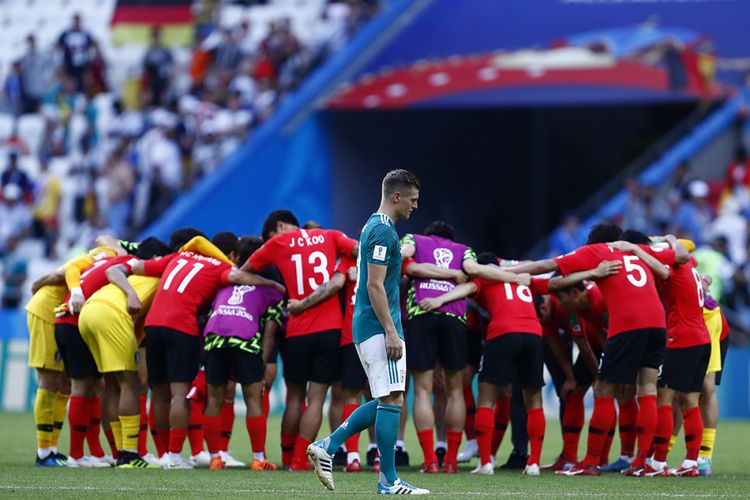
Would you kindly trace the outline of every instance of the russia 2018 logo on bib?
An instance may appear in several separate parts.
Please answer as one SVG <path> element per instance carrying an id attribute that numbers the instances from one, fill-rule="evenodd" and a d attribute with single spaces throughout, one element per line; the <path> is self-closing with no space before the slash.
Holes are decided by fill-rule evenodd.
<path id="1" fill-rule="evenodd" d="M 446 248 L 435 248 L 433 251 L 433 255 L 436 263 L 439 267 L 443 268 L 448 269 L 453 259 L 453 253 L 450 249 Z"/>
<path id="2" fill-rule="evenodd" d="M 228 305 L 238 305 L 242 304 L 243 298 L 245 294 L 255 289 L 255 286 L 249 285 L 243 285 L 239 286 L 234 286 L 232 294 L 228 301 Z"/>

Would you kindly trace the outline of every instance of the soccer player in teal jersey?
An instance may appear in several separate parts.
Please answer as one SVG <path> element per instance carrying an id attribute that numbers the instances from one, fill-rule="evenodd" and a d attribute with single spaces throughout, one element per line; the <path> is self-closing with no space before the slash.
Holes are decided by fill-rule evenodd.
<path id="1" fill-rule="evenodd" d="M 412 211 L 417 208 L 420 185 L 418 178 L 407 170 L 393 170 L 386 175 L 382 184 L 382 196 L 379 210 L 370 216 L 361 233 L 357 265 L 358 275 L 353 323 L 353 336 L 357 351 L 369 381 L 373 400 L 361 406 L 330 436 L 309 446 L 307 451 L 320 481 L 328 490 L 334 490 L 332 471 L 332 458 L 337 449 L 348 437 L 365 429 L 374 424 L 377 443 L 381 459 L 381 471 L 377 488 L 378 494 L 428 494 L 429 490 L 414 487 L 398 478 L 395 467 L 395 451 L 400 413 L 404 396 L 406 373 L 406 353 L 401 321 L 400 296 L 401 259 L 399 238 L 395 229 L 395 222 L 409 217 Z"/>

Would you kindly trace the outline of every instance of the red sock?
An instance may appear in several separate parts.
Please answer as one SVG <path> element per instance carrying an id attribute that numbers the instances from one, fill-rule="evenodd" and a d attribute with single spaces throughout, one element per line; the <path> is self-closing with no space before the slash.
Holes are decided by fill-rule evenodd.
<path id="1" fill-rule="evenodd" d="M 225 402 L 222 407 L 221 412 L 222 421 L 221 434 L 221 446 L 223 451 L 228 451 L 229 443 L 232 433 L 235 417 L 234 406 L 234 402 Z"/>
<path id="2" fill-rule="evenodd" d="M 530 465 L 535 464 L 539 464 L 544 438 L 546 423 L 544 415 L 543 408 L 535 408 L 527 410 L 527 433 L 529 437 L 530 448 L 530 452 L 527 464 Z"/>
<path id="3" fill-rule="evenodd" d="M 359 433 L 355 433 L 344 442 L 347 452 L 359 452 Z M 351 414 L 359 407 L 359 405 L 353 404 L 344 405 L 342 413 L 342 422 L 346 421 Z"/>
<path id="4" fill-rule="evenodd" d="M 153 400 L 150 406 L 148 416 L 149 424 L 153 441 L 156 448 L 158 457 L 164 456 L 168 449 L 169 433 L 168 429 L 159 429 L 156 427 L 154 413 Z"/>
<path id="5" fill-rule="evenodd" d="M 86 398 L 78 396 L 71 396 L 69 400 L 70 443 L 69 455 L 75 459 L 80 459 L 83 455 L 83 451 L 84 441 L 88 431 L 90 420 Z"/>
<path id="6" fill-rule="evenodd" d="M 638 453 L 635 462 L 636 466 L 643 464 L 648 456 L 648 451 L 652 444 L 657 422 L 657 414 L 656 395 L 638 397 L 639 408 L 636 421 L 636 426 L 638 449 Z"/>
<path id="7" fill-rule="evenodd" d="M 266 419 L 264 415 L 253 417 L 246 417 L 245 422 L 249 437 L 251 442 L 251 446 L 253 453 L 259 453 L 264 452 L 266 439 Z"/>
<path id="8" fill-rule="evenodd" d="M 171 429 L 169 432 L 169 444 L 168 449 L 170 453 L 181 453 L 184 443 L 188 433 L 188 429 Z"/>
<path id="9" fill-rule="evenodd" d="M 686 460 L 697 460 L 701 445 L 702 437 L 704 429 L 704 424 L 699 407 L 693 407 L 683 413 L 686 450 Z"/>
<path id="10" fill-rule="evenodd" d="M 481 465 L 491 462 L 491 451 L 494 426 L 494 409 L 481 406 L 477 409 L 475 423 L 476 436 L 480 457 Z"/>
<path id="11" fill-rule="evenodd" d="M 147 396 L 140 396 L 139 401 L 140 425 L 138 439 L 138 453 L 141 457 L 148 453 L 147 444 L 148 427 L 147 420 L 147 412 L 146 408 Z"/>
<path id="12" fill-rule="evenodd" d="M 90 421 L 86 438 L 90 454 L 96 457 L 103 457 L 105 453 L 100 443 L 101 413 L 101 400 L 98 396 L 91 398 L 87 398 L 88 410 Z"/>
<path id="13" fill-rule="evenodd" d="M 616 428 L 616 416 L 612 426 L 608 432 L 603 444 L 601 453 L 600 458 L 600 466 L 606 466 L 609 462 L 609 457 L 612 444 L 614 439 Z"/>
<path id="14" fill-rule="evenodd" d="M 464 385 L 463 390 L 464 399 L 466 407 L 466 413 L 465 426 L 464 428 L 467 440 L 476 439 L 475 424 L 476 405 L 474 396 L 473 394 L 472 385 Z"/>
<path id="15" fill-rule="evenodd" d="M 573 463 L 577 463 L 578 449 L 581 433 L 584 421 L 584 394 L 576 392 L 571 392 L 568 396 L 566 401 L 562 424 L 563 442 L 564 443 L 562 457 L 568 462 Z"/>
<path id="16" fill-rule="evenodd" d="M 634 399 L 623 402 L 618 401 L 619 411 L 619 430 L 621 442 L 621 456 L 633 457 L 634 453 L 636 434 L 636 421 L 638 410 L 637 401 Z"/>
<path id="17" fill-rule="evenodd" d="M 434 436 L 433 429 L 425 429 L 417 432 L 418 437 L 423 453 L 424 459 L 424 463 L 428 465 L 434 462 L 437 462 L 437 458 L 434 449 Z"/>
<path id="18" fill-rule="evenodd" d="M 507 428 L 510 418 L 510 408 L 511 398 L 507 397 L 501 397 L 497 399 L 494 414 L 494 430 L 492 438 L 492 449 L 491 447 L 492 456 L 495 456 L 500 446 Z"/>
<path id="19" fill-rule="evenodd" d="M 270 388 L 266 388 L 263 392 L 262 401 L 262 407 L 263 415 L 267 418 L 270 412 Z"/>
<path id="20" fill-rule="evenodd" d="M 281 435 L 280 439 L 281 443 L 282 459 L 282 464 L 285 468 L 290 466 L 292 462 L 294 450 L 296 439 L 296 434 L 287 434 L 281 431 Z"/>
<path id="21" fill-rule="evenodd" d="M 672 405 L 659 405 L 657 408 L 657 423 L 653 440 L 654 456 L 655 461 L 665 462 L 667 458 L 670 438 L 674 427 L 672 409 Z"/>
<path id="22" fill-rule="evenodd" d="M 591 466 L 599 466 L 603 447 L 609 431 L 614 425 L 616 419 L 616 415 L 613 397 L 600 397 L 595 399 L 593 413 L 589 425 L 589 430 L 586 456 L 584 460 L 584 465 Z"/>
<path id="23" fill-rule="evenodd" d="M 103 428 L 103 432 L 110 448 L 113 458 L 117 458 L 119 456 L 116 443 L 112 429 L 110 428 Z"/>
<path id="24" fill-rule="evenodd" d="M 188 437 L 191 449 L 191 455 L 194 456 L 204 451 L 203 443 L 204 439 L 204 402 L 192 401 L 190 403 L 190 413 L 188 431 Z"/>
<path id="25" fill-rule="evenodd" d="M 206 416 L 204 419 L 205 438 L 208 446 L 208 451 L 212 454 L 218 453 L 221 449 L 221 432 L 222 418 L 220 414 L 216 416 Z"/>
<path id="26" fill-rule="evenodd" d="M 307 464 L 308 460 L 307 453 L 307 449 L 311 442 L 300 435 L 302 434 L 297 434 L 294 448 L 294 452 L 292 462 L 300 465 Z"/>
<path id="27" fill-rule="evenodd" d="M 463 435 L 463 432 L 459 430 L 453 430 L 447 429 L 447 444 L 448 444 L 446 456 L 444 460 L 444 465 L 447 461 L 447 463 L 457 464 L 457 456 L 462 439 Z"/>

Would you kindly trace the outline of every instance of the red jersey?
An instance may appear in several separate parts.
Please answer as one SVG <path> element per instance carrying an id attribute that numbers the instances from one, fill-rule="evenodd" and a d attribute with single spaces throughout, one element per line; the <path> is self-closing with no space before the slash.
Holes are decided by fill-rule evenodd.
<path id="1" fill-rule="evenodd" d="M 229 284 L 228 277 L 232 270 L 231 266 L 217 259 L 192 252 L 181 252 L 168 255 L 162 258 L 149 260 L 144 262 L 145 276 L 162 277 L 145 321 L 145 327 L 155 326 L 166 327 L 189 335 L 200 336 L 197 319 L 197 313 L 199 308 L 213 299 L 218 289 Z"/>
<path id="2" fill-rule="evenodd" d="M 84 270 L 80 276 L 80 281 L 81 289 L 85 298 L 88 298 L 98 290 L 104 286 L 109 284 L 109 280 L 106 276 L 106 270 L 115 265 L 123 263 L 130 272 L 130 267 L 137 259 L 130 255 L 123 255 L 110 258 L 105 258 L 95 262 Z M 68 313 L 56 319 L 55 324 L 68 324 L 78 326 L 78 315 Z M 63 302 L 65 305 L 70 299 L 70 291 L 68 291 Z"/>
<path id="3" fill-rule="evenodd" d="M 260 271 L 272 265 L 276 266 L 282 276 L 290 298 L 297 300 L 302 300 L 322 284 L 330 279 L 334 272 L 339 255 L 344 256 L 351 256 L 357 242 L 339 231 L 318 229 L 296 229 L 278 234 L 269 240 L 250 257 L 248 261 L 254 270 Z M 290 316 L 286 333 L 287 338 L 330 330 L 340 330 L 342 326 L 342 313 L 338 298 L 334 296 L 296 316 Z"/>
<path id="4" fill-rule="evenodd" d="M 589 344 L 595 353 L 599 353 L 603 351 L 603 346 L 598 333 L 601 329 L 596 325 L 583 318 L 579 315 L 580 323 L 580 328 L 581 334 L 587 338 Z"/>
<path id="5" fill-rule="evenodd" d="M 574 314 L 572 315 L 566 310 L 554 295 L 550 295 L 549 303 L 550 313 L 546 321 L 541 324 L 542 328 L 542 333 L 543 337 L 559 336 L 561 331 L 565 334 L 571 337 L 581 335 L 581 329 L 580 324 Z"/>
<path id="6" fill-rule="evenodd" d="M 489 312 L 491 317 L 487 330 L 487 341 L 508 333 L 524 333 L 542 336 L 542 330 L 533 301 L 533 295 L 549 294 L 548 280 L 533 278 L 529 287 L 515 284 L 490 281 L 475 278 L 470 281 L 477 286 L 476 299 L 477 303 Z"/>
<path id="7" fill-rule="evenodd" d="M 683 264 L 671 266 L 670 278 L 659 283 L 667 310 L 667 337 L 666 344 L 667 348 L 686 348 L 710 343 L 710 336 L 703 315 L 704 296 L 700 274 L 697 270 L 695 260 L 691 257 L 690 261 Z"/>
<path id="8" fill-rule="evenodd" d="M 606 303 L 598 286 L 594 283 L 585 283 L 585 288 L 588 298 L 589 304 L 589 308 L 584 310 L 578 310 L 577 313 L 581 320 L 583 330 L 587 337 L 592 348 L 599 351 L 604 350 L 598 333 L 600 331 L 607 331 L 608 325 L 608 313 Z"/>
<path id="9" fill-rule="evenodd" d="M 655 279 L 649 268 L 637 256 L 622 252 L 604 243 L 598 243 L 581 247 L 570 253 L 554 259 L 563 275 L 595 268 L 603 261 L 617 260 L 623 262 L 623 266 L 616 274 L 597 280 L 606 304 L 609 315 L 608 339 L 622 332 L 648 328 L 665 328 L 665 314 L 655 284 Z M 661 262 L 670 265 L 675 263 L 675 250 L 654 249 L 644 245 L 640 246 Z"/>
<path id="10" fill-rule="evenodd" d="M 345 300 L 344 314 L 341 331 L 340 342 L 340 348 L 353 343 L 353 337 L 352 328 L 356 282 L 348 279 L 348 270 L 352 267 L 356 267 L 356 260 L 352 257 L 343 257 L 337 267 L 336 272 L 340 272 L 345 276 L 346 280 L 344 288 L 344 302 Z"/>

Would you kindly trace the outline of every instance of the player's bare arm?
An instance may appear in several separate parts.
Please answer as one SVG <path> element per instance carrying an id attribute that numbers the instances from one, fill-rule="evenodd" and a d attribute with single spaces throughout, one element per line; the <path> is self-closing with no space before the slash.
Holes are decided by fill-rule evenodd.
<path id="1" fill-rule="evenodd" d="M 458 285 L 454 289 L 439 296 L 431 298 L 426 298 L 419 302 L 419 307 L 426 311 L 433 311 L 438 309 L 447 303 L 469 297 L 477 292 L 477 285 L 471 282 L 469 282 Z"/>
<path id="2" fill-rule="evenodd" d="M 549 280 L 549 289 L 553 291 L 566 288 L 585 280 L 593 280 L 603 278 L 618 273 L 622 266 L 622 261 L 603 261 L 594 269 L 572 273 L 566 276 L 555 277 Z"/>
<path id="3" fill-rule="evenodd" d="M 120 264 L 109 268 L 105 271 L 105 275 L 110 282 L 122 290 L 125 294 L 127 298 L 127 305 L 128 313 L 135 318 L 141 314 L 142 309 L 142 305 L 135 291 L 129 282 L 127 278 L 126 268 Z"/>
<path id="4" fill-rule="evenodd" d="M 568 393 L 572 391 L 576 388 L 577 384 L 570 359 L 566 354 L 562 339 L 560 336 L 554 335 L 555 336 L 545 337 L 544 339 L 558 362 L 566 378 L 566 379 L 561 388 L 560 395 L 560 399 L 563 400 L 567 397 Z"/>
<path id="5" fill-rule="evenodd" d="M 41 277 L 34 282 L 31 287 L 32 293 L 35 293 L 45 286 L 65 285 L 65 273 L 63 269 L 59 269 L 51 273 L 45 275 Z"/>
<path id="6" fill-rule="evenodd" d="M 464 283 L 469 279 L 463 271 L 443 268 L 434 264 L 410 262 L 405 269 L 407 276 L 415 278 L 453 280 L 460 284 L 460 283 Z"/>
<path id="7" fill-rule="evenodd" d="M 691 257 L 689 251 L 685 247 L 674 235 L 669 234 L 664 236 L 664 240 L 667 241 L 675 252 L 675 263 L 679 265 L 685 263 L 689 261 Z"/>
<path id="8" fill-rule="evenodd" d="M 400 359 L 403 354 L 403 345 L 401 340 L 398 335 L 393 319 L 390 314 L 387 295 L 385 290 L 384 283 L 387 272 L 387 266 L 369 263 L 367 269 L 368 273 L 367 290 L 374 312 L 381 325 L 384 329 L 386 344 L 386 351 L 389 358 L 396 360 Z"/>
<path id="9" fill-rule="evenodd" d="M 619 241 L 611 244 L 611 246 L 621 251 L 631 253 L 643 261 L 660 280 L 668 280 L 670 276 L 670 272 L 668 268 L 657 259 L 637 245 L 624 241 Z"/>
<path id="10" fill-rule="evenodd" d="M 559 271 L 559 265 L 552 259 L 543 259 L 536 261 L 530 261 L 505 268 L 506 271 L 516 273 L 527 273 L 531 275 L 536 275 Z"/>
<path id="11" fill-rule="evenodd" d="M 598 372 L 598 358 L 594 353 L 588 340 L 585 335 L 573 337 L 573 340 L 579 348 L 580 355 L 593 375 L 596 376 Z"/>
<path id="12" fill-rule="evenodd" d="M 262 347 L 262 356 L 264 367 L 268 362 L 269 358 L 273 348 L 274 341 L 277 328 L 277 323 L 274 321 L 266 321 L 263 334 Z"/>
<path id="13" fill-rule="evenodd" d="M 283 294 L 287 291 L 284 286 L 277 282 L 263 277 L 257 274 L 242 271 L 234 268 L 228 275 L 228 282 L 235 285 L 245 285 L 266 286 L 274 289 Z"/>
<path id="14" fill-rule="evenodd" d="M 404 243 L 402 244 L 401 245 L 401 253 L 402 259 L 406 259 L 411 258 L 415 255 L 416 251 L 416 248 L 414 244 L 410 243 Z"/>
<path id="15" fill-rule="evenodd" d="M 335 272 L 331 279 L 325 282 L 314 291 L 302 300 L 289 299 L 287 309 L 291 315 L 299 315 L 304 311 L 326 300 L 339 292 L 346 282 L 346 277 L 343 273 Z"/>

